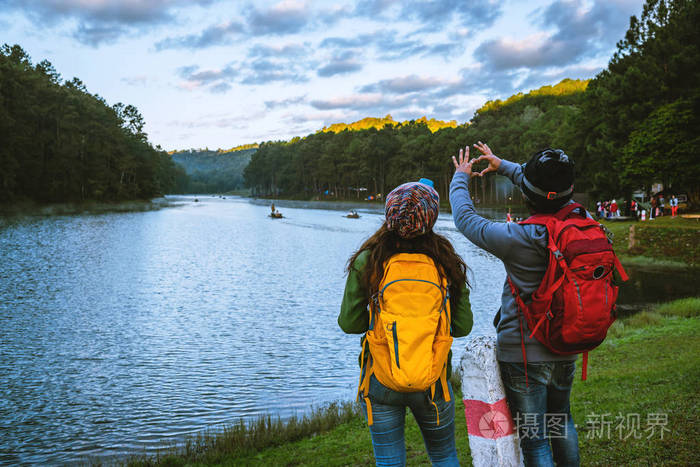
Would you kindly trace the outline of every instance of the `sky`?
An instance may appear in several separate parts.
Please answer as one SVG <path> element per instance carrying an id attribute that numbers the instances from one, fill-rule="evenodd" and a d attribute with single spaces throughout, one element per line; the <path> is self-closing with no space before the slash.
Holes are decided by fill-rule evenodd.
<path id="1" fill-rule="evenodd" d="M 99 0 L 0 0 L 0 43 L 21 45 L 36 64 L 47 58 L 66 81 L 79 77 L 91 93 L 100 95 L 111 105 L 120 102 L 136 106 L 144 117 L 150 142 L 169 150 L 195 148 L 229 148 L 243 144 L 305 136 L 331 124 L 390 114 L 397 121 L 426 117 L 465 123 L 486 100 L 504 99 L 513 94 L 556 83 L 565 78 L 589 79 L 604 69 L 628 27 L 630 15 L 641 15 L 643 0 L 365 0 L 353 1 Z"/>

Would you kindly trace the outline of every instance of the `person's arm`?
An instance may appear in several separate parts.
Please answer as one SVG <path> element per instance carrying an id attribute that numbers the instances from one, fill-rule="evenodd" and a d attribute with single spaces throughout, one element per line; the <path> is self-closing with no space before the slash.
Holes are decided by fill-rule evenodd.
<path id="1" fill-rule="evenodd" d="M 482 176 L 487 172 L 504 170 L 504 175 L 508 176 L 514 181 L 523 176 L 520 168 L 515 164 L 504 161 L 493 155 L 488 147 L 480 143 L 477 147 L 483 152 L 488 151 L 488 153 L 476 159 L 468 160 L 469 152 L 467 147 L 465 158 L 461 149 L 459 162 L 453 157 L 456 170 L 450 186 L 450 202 L 455 225 L 472 243 L 502 259 L 506 258 L 514 245 L 518 243 L 514 238 L 522 236 L 521 226 L 511 223 L 498 223 L 484 218 L 477 214 L 470 196 L 468 185 L 472 164 L 481 160 L 489 160 L 489 167 L 477 175 Z"/>
<path id="2" fill-rule="evenodd" d="M 369 326 L 368 297 L 367 292 L 362 284 L 362 275 L 370 252 L 365 251 L 357 257 L 355 261 L 350 267 L 342 301 L 340 313 L 338 317 L 338 323 L 340 327 L 345 333 L 354 334 L 360 334 L 366 332 Z"/>
<path id="3" fill-rule="evenodd" d="M 473 315 L 471 309 L 469 297 L 470 292 L 466 284 L 463 284 L 459 300 L 451 310 L 451 335 L 454 337 L 462 337 L 469 334 L 473 325 Z"/>

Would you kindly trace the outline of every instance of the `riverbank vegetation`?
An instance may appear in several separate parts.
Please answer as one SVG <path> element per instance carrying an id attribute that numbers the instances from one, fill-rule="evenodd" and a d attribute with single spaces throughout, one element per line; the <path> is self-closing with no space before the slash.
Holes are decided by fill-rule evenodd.
<path id="1" fill-rule="evenodd" d="M 168 154 L 148 142 L 143 118 L 134 106 L 117 103 L 110 107 L 102 97 L 90 93 L 80 79 L 63 80 L 56 69 L 46 59 L 34 65 L 25 51 L 19 45 L 0 47 L 0 174 L 0 203 L 30 200 L 41 203 L 71 202 L 91 200 L 98 201 L 118 201 L 150 198 L 177 190 L 177 184 L 187 180 L 184 172 L 175 165 Z"/>
<path id="2" fill-rule="evenodd" d="M 355 131 L 323 132 L 285 142 L 271 142 L 261 145 L 245 172 L 246 182 L 256 195 L 307 198 L 324 197 L 353 199 L 383 193 L 402 182 L 424 176 L 433 179 L 443 198 L 453 170 L 449 159 L 460 147 L 480 140 L 487 142 L 498 155 L 517 162 L 525 162 L 534 151 L 549 146 L 563 148 L 576 162 L 577 178 L 576 191 L 589 193 L 593 199 L 621 197 L 628 199 L 637 188 L 650 193 L 653 182 L 662 182 L 668 191 L 688 193 L 692 206 L 700 205 L 700 164 L 696 163 L 700 138 L 700 61 L 700 3 L 687 0 L 647 0 L 640 18 L 632 17 L 629 28 L 606 68 L 589 82 L 568 80 L 527 93 L 489 102 L 479 109 L 470 122 L 432 132 L 428 124 L 419 121 Z M 498 177 L 491 175 L 473 180 L 473 192 L 484 202 L 507 204 L 518 201 L 519 194 L 499 185 Z"/>
<path id="3" fill-rule="evenodd" d="M 572 414 L 578 426 L 582 465 L 694 465 L 700 461 L 696 445 L 700 430 L 697 418 L 697 405 L 700 401 L 697 388 L 700 383 L 700 298 L 690 298 L 655 306 L 614 323 L 607 340 L 590 355 L 588 381 L 581 381 L 577 374 L 572 393 Z M 371 442 L 365 420 L 354 405 L 336 405 L 310 415 L 316 422 L 295 420 L 286 424 L 263 419 L 249 426 L 242 424 L 219 433 L 211 433 L 192 439 L 182 447 L 163 452 L 154 457 L 134 457 L 128 463 L 135 466 L 168 465 L 374 465 Z M 409 414 L 406 426 L 407 465 L 425 465 L 429 463 L 417 425 Z M 463 402 L 458 396 L 456 410 L 457 447 L 462 466 L 471 464 Z M 639 417 L 639 426 L 632 425 Z"/>
<path id="4" fill-rule="evenodd" d="M 622 258 L 623 264 L 633 263 L 640 265 L 679 266 L 687 266 L 696 267 L 700 265 L 700 222 L 696 219 L 688 219 L 680 217 L 663 216 L 643 222 L 631 221 L 618 221 L 602 220 L 603 224 L 614 234 L 614 245 L 616 253 Z"/>

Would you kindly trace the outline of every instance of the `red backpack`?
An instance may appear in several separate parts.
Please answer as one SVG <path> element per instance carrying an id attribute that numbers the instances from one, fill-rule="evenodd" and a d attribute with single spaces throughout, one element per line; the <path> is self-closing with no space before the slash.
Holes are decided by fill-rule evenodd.
<path id="1" fill-rule="evenodd" d="M 530 304 L 525 304 L 509 276 L 508 282 L 517 304 L 521 333 L 521 344 L 525 368 L 527 364 L 522 327 L 523 316 L 531 332 L 530 337 L 534 337 L 554 353 L 564 355 L 583 353 L 582 380 L 586 379 L 588 352 L 603 342 L 609 328 L 616 319 L 615 306 L 619 287 L 612 282 L 616 270 L 622 282 L 629 279 L 615 254 L 603 226 L 587 216 L 584 208 L 580 204 L 570 203 L 555 214 L 537 214 L 519 223 L 543 225 L 547 227 L 549 256 L 547 268 L 542 281 L 537 290 L 532 294 Z"/>

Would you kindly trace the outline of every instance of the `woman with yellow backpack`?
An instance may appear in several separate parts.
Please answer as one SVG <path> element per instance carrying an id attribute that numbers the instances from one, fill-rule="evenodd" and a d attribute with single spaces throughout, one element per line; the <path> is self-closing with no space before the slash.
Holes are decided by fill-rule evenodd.
<path id="1" fill-rule="evenodd" d="M 338 322 L 344 333 L 362 334 L 360 360 L 361 372 L 358 392 L 369 426 L 377 465 L 404 465 L 406 456 L 404 434 L 406 407 L 410 408 L 421 430 L 427 451 L 433 465 L 459 465 L 455 446 L 454 397 L 450 383 L 452 338 L 468 335 L 473 325 L 466 276 L 467 267 L 448 240 L 432 230 L 438 216 L 439 196 L 430 180 L 422 179 L 396 187 L 386 198 L 384 224 L 348 259 L 348 276 Z"/>

